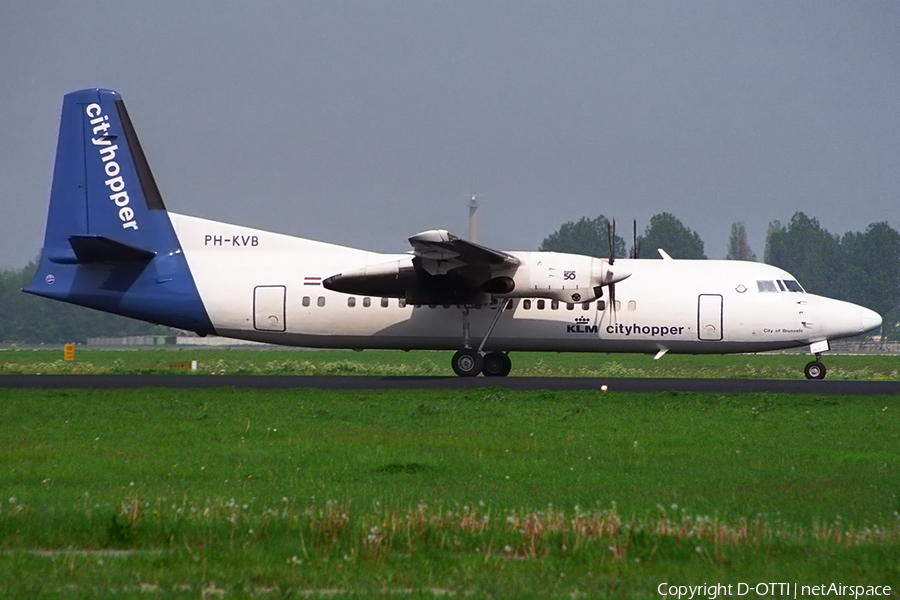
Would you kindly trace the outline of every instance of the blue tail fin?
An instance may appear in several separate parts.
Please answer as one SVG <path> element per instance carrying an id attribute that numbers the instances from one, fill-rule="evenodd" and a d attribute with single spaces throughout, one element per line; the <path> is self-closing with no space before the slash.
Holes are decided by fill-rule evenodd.
<path id="1" fill-rule="evenodd" d="M 64 98 L 45 238 L 38 271 L 24 291 L 34 294 L 153 322 L 204 333 L 213 331 L 152 174 L 121 96 L 112 90 L 86 89 L 67 94 Z"/>

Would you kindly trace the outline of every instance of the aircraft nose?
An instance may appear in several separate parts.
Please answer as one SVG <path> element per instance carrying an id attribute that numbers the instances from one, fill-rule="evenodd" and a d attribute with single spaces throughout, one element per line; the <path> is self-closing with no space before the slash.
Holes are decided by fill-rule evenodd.
<path id="1" fill-rule="evenodd" d="M 879 328 L 882 324 L 882 319 L 880 315 L 874 311 L 868 309 L 862 308 L 860 318 L 862 331 L 867 332 Z"/>

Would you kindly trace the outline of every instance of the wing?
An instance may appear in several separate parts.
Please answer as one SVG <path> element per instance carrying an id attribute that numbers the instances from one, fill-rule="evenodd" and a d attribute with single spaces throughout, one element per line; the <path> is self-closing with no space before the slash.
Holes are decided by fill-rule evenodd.
<path id="1" fill-rule="evenodd" d="M 349 294 L 377 296 L 402 297 L 412 304 L 457 304 L 482 303 L 488 301 L 491 293 L 502 293 L 513 291 L 512 275 L 521 262 L 515 256 L 461 239 L 445 230 L 429 230 L 408 238 L 413 249 L 410 257 L 378 264 L 366 265 L 327 278 L 321 283 L 328 289 Z"/>
<path id="2" fill-rule="evenodd" d="M 516 268 L 520 263 L 519 259 L 507 253 L 491 249 L 460 238 L 445 230 L 438 229 L 423 232 L 409 238 L 415 256 L 420 260 L 421 268 L 431 275 L 443 275 L 453 270 L 460 270 L 474 274 Z"/>

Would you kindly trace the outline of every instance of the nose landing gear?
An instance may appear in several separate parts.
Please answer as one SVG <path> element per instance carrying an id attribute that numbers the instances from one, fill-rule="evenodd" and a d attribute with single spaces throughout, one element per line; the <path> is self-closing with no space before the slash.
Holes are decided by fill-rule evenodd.
<path id="1" fill-rule="evenodd" d="M 804 369 L 804 373 L 807 379 L 824 379 L 827 372 L 825 365 L 821 361 L 821 352 L 815 352 L 816 360 L 808 363 Z"/>
<path id="2" fill-rule="evenodd" d="M 815 355 L 815 361 L 809 362 L 804 369 L 804 374 L 807 379 L 824 379 L 826 375 L 826 367 L 821 361 L 822 353 L 828 351 L 830 347 L 827 340 L 821 340 L 810 344 L 809 349 L 810 353 Z"/>
<path id="3" fill-rule="evenodd" d="M 818 360 L 807 363 L 804 369 L 804 373 L 807 379 L 824 379 L 827 372 L 825 365 Z"/>

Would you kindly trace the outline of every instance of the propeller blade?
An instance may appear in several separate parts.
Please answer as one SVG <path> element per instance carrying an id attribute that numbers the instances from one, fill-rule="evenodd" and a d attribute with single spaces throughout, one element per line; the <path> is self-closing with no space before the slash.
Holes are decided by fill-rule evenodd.
<path id="1" fill-rule="evenodd" d="M 635 218 L 633 221 L 633 237 L 632 258 L 636 260 L 639 256 L 639 243 L 637 235 L 637 223 Z"/>
<path id="2" fill-rule="evenodd" d="M 611 221 L 607 220 L 607 229 L 609 248 L 609 257 L 608 261 L 610 267 L 614 265 L 615 261 L 615 220 Z M 615 286 L 613 281 L 614 273 L 608 269 L 606 278 L 609 289 L 609 296 L 612 321 L 616 321 Z"/>
<path id="3" fill-rule="evenodd" d="M 607 220 L 607 228 L 609 248 L 609 263 L 612 267 L 615 261 L 615 220 L 611 221 Z"/>
<path id="4" fill-rule="evenodd" d="M 612 320 L 613 323 L 617 322 L 616 296 L 615 291 L 615 284 L 611 283 L 608 287 L 609 287 L 609 297 Z"/>

